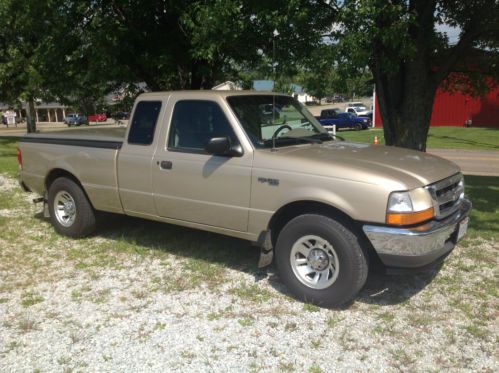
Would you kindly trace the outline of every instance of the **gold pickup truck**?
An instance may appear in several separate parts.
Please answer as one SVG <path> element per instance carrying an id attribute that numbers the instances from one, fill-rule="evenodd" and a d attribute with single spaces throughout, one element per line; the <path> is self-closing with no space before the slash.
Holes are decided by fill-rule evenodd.
<path id="1" fill-rule="evenodd" d="M 127 129 L 83 129 L 28 135 L 19 144 L 20 182 L 25 189 L 39 193 L 56 232 L 75 238 L 91 235 L 96 225 L 95 214 L 100 211 L 122 214 L 200 229 L 253 241 L 261 247 L 260 266 L 269 265 L 274 258 L 282 280 L 297 298 L 328 307 L 342 305 L 353 300 L 366 281 L 370 261 L 381 261 L 387 268 L 416 268 L 426 266 L 445 257 L 466 232 L 471 204 L 464 196 L 463 178 L 457 165 L 446 160 L 420 152 L 398 148 L 339 141 L 328 134 L 307 110 L 290 96 L 266 93 L 206 91 L 142 93 L 136 100 Z"/>

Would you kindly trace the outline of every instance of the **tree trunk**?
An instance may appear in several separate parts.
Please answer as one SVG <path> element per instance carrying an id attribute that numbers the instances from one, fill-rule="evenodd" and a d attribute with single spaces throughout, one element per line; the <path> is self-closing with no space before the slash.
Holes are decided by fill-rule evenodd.
<path id="1" fill-rule="evenodd" d="M 28 133 L 32 133 L 36 132 L 36 124 L 35 107 L 34 98 L 30 97 L 27 102 L 26 112 L 27 118 L 27 131 Z"/>
<path id="2" fill-rule="evenodd" d="M 406 56 L 400 59 L 397 67 L 387 69 L 385 61 L 393 55 L 397 55 L 398 51 L 394 50 L 382 40 L 376 39 L 371 67 L 375 82 L 380 112 L 383 122 L 385 144 L 426 151 L 426 144 L 436 90 L 441 79 L 436 79 L 433 69 L 435 68 L 431 56 L 433 52 L 432 46 L 428 41 L 434 36 L 434 16 L 436 1 L 432 0 L 413 0 L 409 2 L 410 11 L 415 14 L 415 22 L 409 27 L 408 32 L 414 43 L 416 53 L 412 56 Z M 377 26 L 381 28 L 391 23 L 393 19 L 381 17 L 377 21 Z"/>
<path id="3" fill-rule="evenodd" d="M 207 61 L 203 60 L 196 60 L 192 62 L 191 71 L 191 80 L 190 89 L 195 90 L 206 89 L 210 89 L 214 86 L 213 69 Z"/>
<path id="4" fill-rule="evenodd" d="M 383 122 L 383 127 L 385 140 L 385 144 L 413 149 L 422 151 L 426 151 L 426 143 L 428 134 L 436 88 L 432 82 L 424 78 L 425 73 L 416 68 L 407 65 L 404 67 L 403 72 L 390 76 L 383 74 L 375 74 L 376 89 L 380 112 Z M 398 89 L 395 87 L 404 87 L 404 89 Z M 414 81 L 419 78 L 419 82 Z"/>
<path id="5" fill-rule="evenodd" d="M 397 71 L 387 71 L 382 64 L 383 58 L 375 58 L 372 68 L 381 117 L 382 117 L 385 140 L 385 144 L 413 149 L 422 151 L 426 151 L 426 144 L 430 123 L 434 98 L 436 93 L 437 85 L 428 62 L 424 57 L 401 61 Z M 424 46 L 419 49 L 424 51 Z"/>

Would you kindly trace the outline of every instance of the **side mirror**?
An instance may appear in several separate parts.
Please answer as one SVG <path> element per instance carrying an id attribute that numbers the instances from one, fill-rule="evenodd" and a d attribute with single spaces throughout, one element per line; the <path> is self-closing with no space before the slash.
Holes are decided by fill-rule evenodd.
<path id="1" fill-rule="evenodd" d="M 216 137 L 210 139 L 208 143 L 205 147 L 205 150 L 207 153 L 219 156 L 240 157 L 243 155 L 243 151 L 241 145 L 231 145 L 230 139 L 227 137 Z"/>

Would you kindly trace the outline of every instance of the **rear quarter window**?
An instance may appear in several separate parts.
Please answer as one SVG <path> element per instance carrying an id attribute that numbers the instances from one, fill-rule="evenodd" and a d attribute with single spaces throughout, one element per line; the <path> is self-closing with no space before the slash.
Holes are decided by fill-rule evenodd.
<path id="1" fill-rule="evenodd" d="M 128 136 L 128 143 L 132 144 L 149 145 L 153 142 L 155 129 L 161 107 L 161 101 L 140 101 L 137 105 L 131 122 L 129 135 Z"/>

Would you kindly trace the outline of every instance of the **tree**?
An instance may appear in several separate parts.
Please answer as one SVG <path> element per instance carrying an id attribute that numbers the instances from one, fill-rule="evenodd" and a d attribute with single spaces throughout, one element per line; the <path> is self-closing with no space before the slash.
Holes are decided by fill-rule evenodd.
<path id="1" fill-rule="evenodd" d="M 346 91 L 347 97 L 351 97 L 352 99 L 356 96 L 361 97 L 371 96 L 373 92 L 373 86 L 374 86 L 372 74 L 368 68 L 363 69 L 359 69 L 353 74 L 346 76 L 345 81 Z"/>
<path id="2" fill-rule="evenodd" d="M 257 68 L 262 62 L 272 59 L 281 61 L 279 69 L 287 69 L 294 64 L 289 63 L 309 51 L 304 47 L 317 42 L 319 31 L 310 30 L 309 20 L 315 19 L 319 22 L 327 20 L 314 4 L 308 7 L 302 6 L 310 2 L 301 0 L 265 2 L 258 0 L 220 0 L 207 2 L 200 0 L 150 0 L 146 2 L 139 0 L 82 0 L 70 2 L 59 0 L 57 6 L 52 6 L 55 12 L 67 14 L 73 29 L 64 27 L 67 40 L 63 37 L 51 60 L 58 62 L 57 71 L 68 71 L 68 61 L 72 66 L 69 71 L 77 75 L 90 70 L 93 77 L 97 76 L 108 82 L 127 83 L 146 82 L 151 90 L 184 89 L 209 89 L 218 82 L 230 78 L 237 80 L 241 71 Z M 272 33 L 277 28 L 282 36 L 274 56 Z M 75 49 L 73 38 L 80 40 L 80 45 Z M 303 42 L 302 48 L 296 47 Z"/>
<path id="3" fill-rule="evenodd" d="M 77 0 L 73 1 L 55 0 L 44 2 L 33 0 L 0 0 L 0 15 L 2 22 L 0 41 L 4 53 L 0 57 L 0 97 L 11 102 L 23 97 L 33 104 L 35 98 L 54 99 L 73 106 L 93 107 L 107 91 L 144 81 L 153 90 L 186 89 L 209 89 L 218 81 L 230 78 L 238 79 L 242 72 L 257 68 L 264 63 L 278 62 L 277 75 L 282 76 L 291 69 L 299 57 L 307 54 L 307 49 L 297 45 L 309 46 L 316 41 L 318 32 L 310 29 L 308 21 L 325 19 L 315 6 L 304 7 L 307 1 L 300 0 L 265 2 L 257 0 L 220 0 L 208 2 L 200 0 L 173 0 L 166 2 L 162 0 Z M 278 28 L 282 36 L 274 55 L 273 31 Z"/>
<path id="4" fill-rule="evenodd" d="M 369 66 L 373 75 L 382 118 L 386 144 L 411 148 L 425 151 L 433 102 L 437 88 L 446 82 L 452 72 L 459 72 L 460 76 L 470 77 L 467 82 L 475 87 L 483 86 L 484 79 L 492 79 L 497 85 L 499 35 L 496 28 L 499 23 L 499 5 L 493 0 L 462 1 L 458 0 L 394 0 L 389 2 L 382 0 L 324 1 L 331 14 L 340 15 L 340 20 L 328 35 L 336 42 L 339 65 L 347 67 Z M 438 29 L 444 25 L 459 31 L 458 41 L 449 40 L 444 32 Z M 466 57 L 476 54 L 477 49 L 489 51 L 476 61 Z M 487 72 L 491 74 L 488 78 L 477 72 Z"/>
<path id="5" fill-rule="evenodd" d="M 29 1 L 1 0 L 0 5 L 0 17 L 2 24 L 0 31 L 0 77 L 0 99 L 13 103 L 22 100 L 27 102 L 28 125 L 26 130 L 33 133 L 36 129 L 36 124 L 33 116 L 34 112 L 34 100 L 44 95 L 45 91 L 44 80 L 39 69 L 38 61 L 40 49 L 49 42 L 45 36 L 49 29 L 51 17 L 47 3 L 34 0 Z"/>

